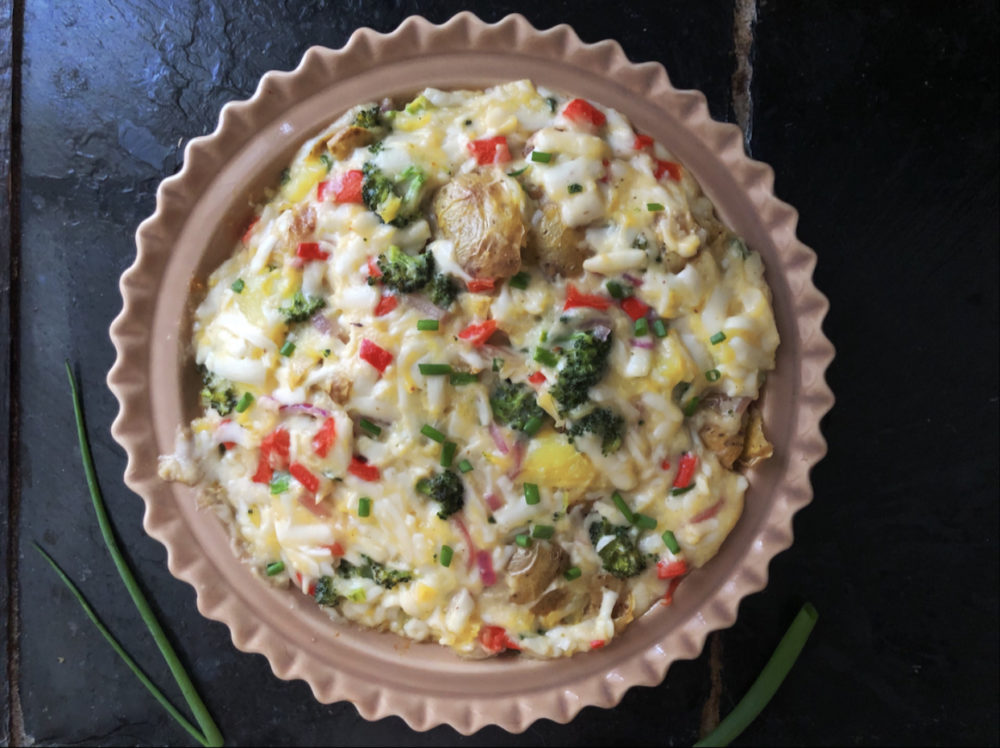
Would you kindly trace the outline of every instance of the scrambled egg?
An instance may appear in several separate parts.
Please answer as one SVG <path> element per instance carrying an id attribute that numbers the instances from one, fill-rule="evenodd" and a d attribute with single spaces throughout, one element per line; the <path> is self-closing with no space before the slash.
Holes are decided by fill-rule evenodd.
<path id="1" fill-rule="evenodd" d="M 203 412 L 180 437 L 176 454 L 161 458 L 161 476 L 200 485 L 206 497 L 231 510 L 233 531 L 260 576 L 299 587 L 335 616 L 451 647 L 465 656 L 484 656 L 512 649 L 537 657 L 563 656 L 602 646 L 659 599 L 668 603 L 680 579 L 713 556 L 739 517 L 748 480 L 736 468 L 771 454 L 754 404 L 779 342 L 761 258 L 723 225 L 687 169 L 615 111 L 516 82 L 481 91 L 426 91 L 402 107 L 359 105 L 303 145 L 227 261 L 212 274 L 192 332 L 194 357 L 204 379 Z"/>

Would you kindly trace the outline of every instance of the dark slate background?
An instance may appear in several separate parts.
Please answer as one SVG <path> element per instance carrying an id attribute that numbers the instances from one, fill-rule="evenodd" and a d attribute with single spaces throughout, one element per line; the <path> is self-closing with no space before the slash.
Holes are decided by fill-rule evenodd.
<path id="1" fill-rule="evenodd" d="M 820 255 L 815 281 L 833 302 L 825 329 L 839 350 L 828 377 L 839 402 L 824 424 L 831 452 L 813 473 L 817 500 L 796 518 L 796 546 L 774 560 L 768 590 L 744 601 L 736 626 L 711 638 L 722 679 L 721 713 L 727 713 L 753 680 L 804 598 L 816 604 L 822 618 L 803 656 L 765 714 L 740 738 L 742 744 L 998 744 L 998 394 L 998 246 L 997 11 L 994 3 L 734 1 L 758 18 L 753 28 L 750 151 L 775 167 L 777 194 L 801 211 L 799 236 Z M 190 742 L 120 663 L 30 546 L 39 541 L 67 568 L 124 644 L 171 696 L 176 692 L 102 548 L 77 459 L 62 360 L 73 360 L 81 377 L 95 456 L 114 523 L 133 564 L 230 744 L 464 745 L 689 744 L 697 739 L 713 667 L 708 654 L 673 666 L 661 687 L 632 689 L 614 710 L 585 709 L 568 727 L 540 721 L 519 737 L 491 728 L 465 739 L 447 727 L 416 734 L 395 718 L 366 723 L 349 704 L 318 705 L 304 684 L 276 680 L 263 657 L 236 652 L 225 628 L 198 615 L 191 588 L 168 575 L 163 548 L 141 532 L 142 502 L 121 485 L 125 457 L 108 432 L 117 407 L 103 380 L 115 357 L 105 330 L 121 306 L 116 279 L 134 258 L 134 227 L 153 210 L 157 182 L 179 168 L 184 142 L 212 130 L 222 104 L 249 96 L 265 70 L 293 68 L 310 44 L 340 47 L 358 25 L 388 31 L 413 12 L 439 22 L 468 7 L 490 21 L 519 10 L 540 28 L 568 21 L 585 41 L 615 38 L 634 61 L 661 61 L 678 87 L 702 89 L 716 118 L 733 121 L 734 7 L 732 0 L 600 4 L 585 2 L 228 2 L 147 0 L 18 2 L 0 7 L 0 198 L 0 417 L 11 425 L 0 434 L 0 573 L 1 744 L 182 745 Z"/>

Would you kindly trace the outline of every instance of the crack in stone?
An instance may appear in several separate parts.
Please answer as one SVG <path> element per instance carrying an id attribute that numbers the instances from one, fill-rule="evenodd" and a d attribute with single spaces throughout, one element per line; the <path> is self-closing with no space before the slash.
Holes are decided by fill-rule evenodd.
<path id="1" fill-rule="evenodd" d="M 733 31 L 735 66 L 731 81 L 731 101 L 736 120 L 743 132 L 746 151 L 750 155 L 753 124 L 753 101 L 751 91 L 753 75 L 753 60 L 754 26 L 758 17 L 756 0 L 734 0 Z"/>

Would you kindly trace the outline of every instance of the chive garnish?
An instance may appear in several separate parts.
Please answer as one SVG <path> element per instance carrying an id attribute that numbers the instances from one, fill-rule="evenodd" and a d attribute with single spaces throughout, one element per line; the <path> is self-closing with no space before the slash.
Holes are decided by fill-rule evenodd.
<path id="1" fill-rule="evenodd" d="M 441 466 L 446 468 L 450 467 L 457 449 L 457 445 L 455 442 L 447 441 L 443 443 L 440 462 Z"/>
<path id="2" fill-rule="evenodd" d="M 540 539 L 548 539 L 554 536 L 555 529 L 552 525 L 535 525 L 532 529 L 532 537 Z"/>
<path id="3" fill-rule="evenodd" d="M 466 459 L 464 459 L 459 462 L 458 468 L 459 467 L 460 472 L 465 473 L 469 472 L 473 470 L 473 465 Z"/>
<path id="4" fill-rule="evenodd" d="M 421 434 L 439 443 L 443 443 L 446 439 L 446 435 L 432 426 L 425 424 L 420 431 Z"/>
<path id="5" fill-rule="evenodd" d="M 419 363 L 418 368 L 420 373 L 426 376 L 433 376 L 446 375 L 450 374 L 452 370 L 450 365 L 446 364 L 426 363 Z"/>
<path id="6" fill-rule="evenodd" d="M 662 538 L 666 546 L 674 555 L 680 551 L 680 546 L 674 534 L 671 530 L 667 530 L 662 534 Z"/>
<path id="7" fill-rule="evenodd" d="M 365 518 L 370 516 L 372 501 L 370 497 L 360 497 L 358 501 L 358 508 L 357 512 L 359 517 Z"/>
<path id="8" fill-rule="evenodd" d="M 324 153 L 319 156 L 321 162 L 325 167 L 328 173 L 332 167 L 333 162 L 329 154 Z"/>
<path id="9" fill-rule="evenodd" d="M 231 288 L 234 292 L 239 294 L 245 289 L 245 283 L 240 277 L 231 284 Z"/>
<path id="10" fill-rule="evenodd" d="M 662 338 L 667 335 L 667 331 L 665 323 L 662 319 L 655 319 L 652 326 L 654 333 L 657 337 Z"/>
<path id="11" fill-rule="evenodd" d="M 641 529 L 646 530 L 654 530 L 657 525 L 657 520 L 654 518 L 637 512 L 634 516 L 634 524 Z"/>
<path id="12" fill-rule="evenodd" d="M 536 150 L 533 150 L 530 155 L 531 161 L 539 163 L 549 163 L 552 158 L 552 154 L 548 152 L 544 152 Z"/>
<path id="13" fill-rule="evenodd" d="M 244 392 L 237 404 L 235 409 L 238 413 L 242 413 L 246 411 L 254 401 L 254 396 L 249 392 Z"/>
<path id="14" fill-rule="evenodd" d="M 619 300 L 623 299 L 630 295 L 630 289 L 628 289 L 620 282 L 613 280 L 606 281 L 606 288 L 613 299 Z"/>
<path id="15" fill-rule="evenodd" d="M 524 425 L 522 431 L 529 436 L 534 435 L 541 427 L 544 421 L 542 417 L 532 415 Z"/>
<path id="16" fill-rule="evenodd" d="M 416 326 L 418 331 L 437 331 L 439 328 L 439 321 L 434 319 L 419 319 Z"/>
<path id="17" fill-rule="evenodd" d="M 674 496 L 682 495 L 692 490 L 696 487 L 696 484 L 692 482 L 691 484 L 685 487 L 681 488 L 673 488 L 671 491 L 671 495 Z"/>
<path id="18" fill-rule="evenodd" d="M 361 418 L 359 422 L 359 427 L 373 437 L 379 437 L 382 431 L 382 428 L 366 418 Z"/>
<path id="19" fill-rule="evenodd" d="M 453 549 L 447 545 L 442 545 L 439 557 L 440 564 L 445 567 L 449 567 L 453 557 L 454 553 Z"/>
<path id="20" fill-rule="evenodd" d="M 612 496 L 612 501 L 629 523 L 633 523 L 635 520 L 635 516 L 619 492 L 615 491 Z"/>
<path id="21" fill-rule="evenodd" d="M 634 332 L 635 336 L 640 337 L 647 335 L 649 331 L 648 322 L 645 317 L 641 317 L 634 322 Z"/>
<path id="22" fill-rule="evenodd" d="M 265 572 L 267 576 L 274 576 L 280 573 L 285 570 L 285 565 L 283 561 L 276 561 L 268 564 L 265 568 Z"/>
<path id="23" fill-rule="evenodd" d="M 295 345 L 292 341 L 286 340 L 280 349 L 279 352 L 280 355 L 286 357 L 293 354 L 295 349 Z"/>
<path id="24" fill-rule="evenodd" d="M 478 374 L 469 372 L 455 372 L 450 375 L 450 384 L 454 386 L 460 386 L 477 382 L 478 380 Z"/>
<path id="25" fill-rule="evenodd" d="M 511 177 L 515 177 L 519 176 L 525 172 L 528 168 L 527 165 L 519 169 L 511 172 L 507 172 L 507 175 Z"/>
<path id="26" fill-rule="evenodd" d="M 289 474 L 279 472 L 274 475 L 269 485 L 271 495 L 277 495 L 283 493 L 288 490 L 290 483 L 290 478 Z"/>
<path id="27" fill-rule="evenodd" d="M 540 496 L 538 486 L 532 483 L 524 483 L 524 492 L 525 500 L 528 505 L 537 505 L 540 501 Z"/>
<path id="28" fill-rule="evenodd" d="M 519 289 L 525 289 L 528 287 L 531 277 L 529 273 L 525 271 L 520 271 L 510 278 L 508 282 L 511 287 Z"/>
<path id="29" fill-rule="evenodd" d="M 664 206 L 659 203 L 651 202 L 647 204 L 647 210 L 651 212 L 661 211 L 664 210 Z"/>
<path id="30" fill-rule="evenodd" d="M 540 347 L 536 347 L 534 357 L 535 361 L 551 367 L 557 366 L 559 360 L 557 355 L 551 351 Z"/>
<path id="31" fill-rule="evenodd" d="M 717 369 L 712 369 L 705 372 L 706 379 L 710 382 L 714 382 L 718 381 L 721 377 L 721 372 Z"/>
<path id="32" fill-rule="evenodd" d="M 573 183 L 568 186 L 568 194 L 575 194 L 579 193 L 583 191 L 583 186 L 577 183 Z"/>
<path id="33" fill-rule="evenodd" d="M 515 543 L 519 546 L 525 548 L 529 547 L 531 543 L 530 537 L 526 534 L 517 534 L 515 537 Z"/>
<path id="34" fill-rule="evenodd" d="M 720 331 L 710 337 L 710 343 L 714 345 L 722 342 L 726 340 L 726 336 L 724 332 Z"/>
<path id="35" fill-rule="evenodd" d="M 696 411 L 700 401 L 700 399 L 698 396 L 694 396 L 684 405 L 683 410 L 685 417 L 691 417 Z"/>
<path id="36" fill-rule="evenodd" d="M 564 573 L 564 578 L 570 581 L 574 580 L 578 578 L 582 575 L 582 570 L 578 567 L 574 566 L 567 569 Z"/>

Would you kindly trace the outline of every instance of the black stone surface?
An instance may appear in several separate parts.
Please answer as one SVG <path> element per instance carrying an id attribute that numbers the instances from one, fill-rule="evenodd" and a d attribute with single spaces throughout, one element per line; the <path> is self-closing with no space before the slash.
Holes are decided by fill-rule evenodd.
<path id="1" fill-rule="evenodd" d="M 801 211 L 800 237 L 820 255 L 816 281 L 833 303 L 826 330 L 839 351 L 829 377 L 839 403 L 824 425 L 831 454 L 814 472 L 815 502 L 796 518 L 796 545 L 773 562 L 768 589 L 744 601 L 736 626 L 720 634 L 723 715 L 753 681 L 804 596 L 816 604 L 822 616 L 811 643 L 768 709 L 741 739 L 742 744 L 997 744 L 998 737 L 997 422 L 997 11 L 993 4 L 801 3 L 768 1 L 755 8 L 752 93 L 752 154 L 775 167 L 777 194 Z M 166 691 L 182 703 L 102 549 L 79 467 L 61 361 L 75 361 L 81 377 L 95 458 L 121 542 L 230 744 L 465 745 L 689 744 L 696 739 L 711 680 L 709 656 L 675 664 L 661 687 L 632 689 L 616 710 L 586 709 L 567 727 L 539 721 L 520 737 L 491 728 L 465 739 L 447 727 L 416 734 L 395 717 L 369 724 L 348 704 L 318 705 L 304 684 L 278 681 L 262 657 L 235 651 L 225 628 L 198 615 L 192 589 L 168 575 L 163 548 L 141 532 L 142 503 L 121 484 L 125 458 L 107 431 L 117 408 L 103 381 L 114 357 L 105 330 L 121 306 L 116 279 L 134 258 L 133 229 L 153 209 L 156 184 L 179 167 L 184 142 L 213 129 L 222 103 L 250 95 L 263 71 L 292 68 L 312 43 L 338 47 L 361 24 L 387 32 L 414 11 L 440 22 L 468 6 L 490 21 L 519 10 L 541 28 L 568 21 L 586 41 L 617 38 L 631 59 L 662 61 L 676 85 L 704 90 L 714 117 L 732 118 L 734 7 L 728 0 L 638 4 L 552 3 L 378 3 L 42 2 L 23 5 L 23 25 L 0 26 L 0 72 L 9 47 L 20 111 L 2 137 L 13 149 L 13 223 L 0 229 L 14 244 L 0 267 L 0 289 L 14 261 L 21 268 L 11 295 L 0 298 L 0 414 L 16 447 L 0 523 L 15 518 L 0 542 L 13 543 L 14 563 L 2 570 L 3 620 L 20 660 L 4 649 L 0 743 L 187 745 L 190 740 L 132 678 L 29 545 L 41 542 L 78 582 L 113 631 Z M 8 583 L 18 582 L 19 615 L 13 615 Z M 2 409 L 10 392 L 17 396 L 12 415 Z M 13 378 L 4 379 L 9 340 Z M 11 322 L 4 315 L 8 297 L 16 302 Z"/>

